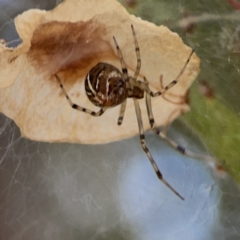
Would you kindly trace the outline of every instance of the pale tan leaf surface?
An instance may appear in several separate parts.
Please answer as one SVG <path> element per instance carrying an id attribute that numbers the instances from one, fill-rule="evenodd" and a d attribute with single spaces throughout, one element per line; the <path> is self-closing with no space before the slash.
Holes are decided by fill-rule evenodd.
<path id="1" fill-rule="evenodd" d="M 74 103 L 92 110 L 99 110 L 88 99 L 85 93 L 84 86 L 85 77 L 90 69 L 98 62 L 107 62 L 121 68 L 112 37 L 115 36 L 121 49 L 130 74 L 132 75 L 136 67 L 136 56 L 131 27 L 132 23 L 136 31 L 141 53 L 142 64 L 139 79 L 146 75 L 153 90 L 160 89 L 159 78 L 162 73 L 164 86 L 174 80 L 182 68 L 192 50 L 184 44 L 179 36 L 163 26 L 159 27 L 128 14 L 118 2 L 110 0 L 99 1 L 67 0 L 51 11 L 31 10 L 19 15 L 15 20 L 16 28 L 23 42 L 15 49 L 9 49 L 1 45 L 0 76 L 0 87 L 10 87 L 0 89 L 0 111 L 15 121 L 20 128 L 23 135 L 28 138 L 41 141 L 58 141 L 86 143 L 104 143 L 132 136 L 138 133 L 137 123 L 133 103 L 129 98 L 125 117 L 122 126 L 116 125 L 120 107 L 110 109 L 100 117 L 94 117 L 72 109 L 63 94 L 53 74 L 58 74 Z M 157 125 L 161 126 L 166 124 L 173 112 L 188 111 L 188 103 L 174 104 L 166 101 L 159 96 L 152 101 L 154 115 Z M 180 81 L 171 91 L 178 99 L 185 96 L 189 87 L 198 74 L 200 61 L 198 57 L 194 54 Z M 141 100 L 142 113 L 145 129 L 149 128 L 145 101 Z M 173 114 L 174 118 L 179 115 Z"/>

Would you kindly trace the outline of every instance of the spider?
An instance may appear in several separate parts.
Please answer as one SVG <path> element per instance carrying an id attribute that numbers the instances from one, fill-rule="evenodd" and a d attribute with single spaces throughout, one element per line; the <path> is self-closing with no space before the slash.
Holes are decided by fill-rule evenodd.
<path id="1" fill-rule="evenodd" d="M 155 92 L 151 91 L 149 87 L 148 81 L 145 76 L 142 81 L 137 79 L 140 71 L 141 65 L 140 50 L 133 24 L 131 26 L 134 42 L 137 61 L 136 69 L 133 77 L 129 76 L 127 68 L 119 46 L 115 37 L 113 36 L 114 43 L 116 48 L 121 65 L 122 71 L 121 71 L 114 66 L 110 64 L 102 62 L 97 63 L 89 72 L 86 76 L 85 81 L 85 90 L 89 100 L 96 106 L 100 107 L 100 111 L 95 112 L 73 103 L 57 74 L 55 76 L 68 102 L 73 109 L 84 112 L 93 116 L 98 117 L 102 115 L 107 109 L 120 105 L 120 113 L 118 119 L 118 125 L 122 124 L 128 98 L 133 98 L 138 123 L 140 142 L 143 150 L 146 154 L 152 165 L 159 179 L 174 193 L 181 199 L 185 200 L 163 177 L 163 176 L 146 145 L 142 119 L 140 106 L 139 105 L 139 99 L 145 98 L 149 122 L 152 130 L 177 150 L 183 154 L 192 157 L 200 158 L 203 156 L 190 152 L 167 137 L 164 131 L 161 131 L 156 128 L 152 111 L 151 101 L 151 97 L 157 97 L 162 95 L 177 83 L 185 70 L 195 50 L 192 50 L 182 69 L 176 78 L 171 83 L 164 87 L 159 91 Z"/>

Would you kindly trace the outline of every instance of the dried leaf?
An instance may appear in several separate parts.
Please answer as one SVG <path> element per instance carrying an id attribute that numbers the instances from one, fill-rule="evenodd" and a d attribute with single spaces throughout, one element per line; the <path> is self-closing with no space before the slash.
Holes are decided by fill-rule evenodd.
<path id="1" fill-rule="evenodd" d="M 133 101 L 129 98 L 124 120 L 122 126 L 117 126 L 117 120 L 119 113 L 119 107 L 110 109 L 100 117 L 94 117 L 72 109 L 63 94 L 54 76 L 56 72 L 61 79 L 69 95 L 75 103 L 92 110 L 99 110 L 88 99 L 85 93 L 84 86 L 85 77 L 91 68 L 99 62 L 107 62 L 121 69 L 121 65 L 118 57 L 112 37 L 116 37 L 131 76 L 135 70 L 137 61 L 131 27 L 131 23 L 134 26 L 141 53 L 142 64 L 139 79 L 146 75 L 153 90 L 160 89 L 159 79 L 162 74 L 164 87 L 176 78 L 192 50 L 184 44 L 179 36 L 163 26 L 157 26 L 127 13 L 125 9 L 117 2 L 112 0 L 91 0 L 87 1 L 81 0 L 66 0 L 51 11 L 30 10 L 18 16 L 15 20 L 16 28 L 23 42 L 16 48 L 10 49 L 0 44 L 0 97 L 0 111 L 15 121 L 24 136 L 34 140 L 54 142 L 104 143 L 128 137 L 137 134 L 138 130 Z M 154 115 L 157 125 L 161 126 L 166 124 L 171 116 L 177 117 L 177 112 L 189 110 L 187 103 L 175 104 L 158 97 L 152 101 Z M 169 91 L 169 98 L 183 98 L 191 84 L 198 74 L 200 61 L 198 57 L 194 54 L 186 70 L 177 85 Z M 142 113 L 145 129 L 149 128 L 145 101 L 141 100 Z"/>

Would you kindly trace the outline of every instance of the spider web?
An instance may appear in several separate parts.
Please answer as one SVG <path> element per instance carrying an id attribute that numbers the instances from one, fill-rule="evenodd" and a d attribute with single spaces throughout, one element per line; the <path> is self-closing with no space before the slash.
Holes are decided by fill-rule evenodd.
<path id="1" fill-rule="evenodd" d="M 240 196 L 239 187 L 232 178 L 225 173 L 211 168 L 204 162 L 182 156 L 151 132 L 146 134 L 147 144 L 152 154 L 168 182 L 185 197 L 185 202 L 181 201 L 159 182 L 147 158 L 141 148 L 138 136 L 126 140 L 103 145 L 53 144 L 30 141 L 21 136 L 18 128 L 13 121 L 1 114 L 0 124 L 0 239 L 18 240 L 23 239 L 106 239 L 165 239 L 169 240 L 240 239 L 240 210 L 239 206 Z M 178 0 L 158 1 L 148 0 L 138 1 L 135 8 L 129 8 L 129 11 L 158 24 L 165 24 L 182 35 L 188 44 L 198 48 L 197 52 L 202 60 L 202 72 L 192 90 L 198 93 L 202 78 L 206 80 L 214 90 L 214 96 L 218 97 L 236 116 L 240 111 L 238 98 L 240 89 L 238 75 L 240 65 L 236 53 L 232 56 L 226 55 L 226 48 L 229 52 L 239 52 L 239 13 L 232 10 L 238 6 L 236 1 L 223 1 L 219 0 L 205 1 L 188 1 Z M 221 128 L 220 122 L 212 122 L 211 102 L 207 111 L 202 112 L 197 98 L 192 94 L 192 112 L 185 118 L 189 126 L 179 121 L 175 122 L 169 130 L 169 136 L 183 146 L 194 151 L 204 153 L 208 150 L 189 127 L 193 128 L 195 122 L 200 118 L 202 132 L 198 133 L 204 140 L 213 125 Z M 15 31 L 13 20 L 16 15 L 30 8 L 51 9 L 61 1 L 32 1 L 28 0 L 8 1 L 0 0 L 0 37 L 11 43 L 10 46 L 15 46 L 21 42 Z M 228 140 L 229 136 L 219 131 L 219 136 L 213 135 L 204 141 L 211 144 L 220 152 Z M 230 146 L 227 153 L 238 160 L 234 146 Z M 229 119 L 225 111 L 219 113 L 219 121 Z M 235 134 L 240 129 L 237 122 L 226 122 L 233 125 Z M 187 25 L 180 21 L 185 16 L 189 16 Z M 126 6 L 136 1 L 123 1 Z M 198 125 L 193 130 L 198 132 Z"/>

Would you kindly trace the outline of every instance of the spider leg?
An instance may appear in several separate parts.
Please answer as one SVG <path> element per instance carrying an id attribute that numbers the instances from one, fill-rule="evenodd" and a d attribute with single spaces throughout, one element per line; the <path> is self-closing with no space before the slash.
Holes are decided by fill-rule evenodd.
<path id="1" fill-rule="evenodd" d="M 123 77 L 125 80 L 128 86 L 129 84 L 129 77 L 128 72 L 123 56 L 120 48 L 115 37 L 113 35 L 113 39 L 118 53 L 118 55 L 121 65 L 122 69 Z"/>
<path id="2" fill-rule="evenodd" d="M 152 110 L 151 97 L 147 92 L 145 95 L 145 101 L 147 109 L 148 117 L 151 128 L 153 128 L 155 123 Z M 144 80 L 148 86 L 148 82 L 146 78 L 144 76 Z"/>
<path id="3" fill-rule="evenodd" d="M 208 155 L 206 155 L 195 153 L 186 149 L 182 146 L 177 143 L 171 139 L 167 137 L 166 133 L 170 122 L 173 117 L 177 112 L 175 111 L 171 114 L 170 115 L 167 121 L 168 122 L 167 124 L 161 131 L 155 127 L 155 123 L 152 111 L 151 100 L 151 96 L 148 94 L 146 94 L 146 103 L 149 121 L 153 132 L 160 136 L 163 139 L 175 149 L 185 156 L 197 159 L 203 160 L 208 162 L 212 162 L 216 163 L 216 159 L 215 158 Z M 178 110 L 182 113 L 184 113 L 184 111 L 182 110 Z"/>
<path id="4" fill-rule="evenodd" d="M 118 120 L 118 125 L 121 125 L 122 124 L 125 111 L 126 107 L 127 101 L 126 99 L 121 105 L 120 112 Z"/>
<path id="5" fill-rule="evenodd" d="M 82 107 L 72 102 L 72 101 L 68 95 L 67 92 L 64 87 L 60 79 L 57 75 L 56 73 L 55 76 L 58 82 L 60 87 L 66 98 L 68 102 L 72 108 L 77 110 L 80 111 L 84 112 L 93 116 L 100 116 L 107 110 L 104 108 L 102 108 L 97 112 L 92 111 L 88 109 Z"/>
<path id="6" fill-rule="evenodd" d="M 121 64 L 122 68 L 123 77 L 125 80 L 127 84 L 128 94 L 129 96 L 132 95 L 133 91 L 131 87 L 130 88 L 131 84 L 129 82 L 129 77 L 127 68 L 120 48 L 115 37 L 113 35 L 113 38 L 118 54 Z M 133 35 L 134 39 L 136 56 L 137 56 L 137 65 L 133 80 L 134 78 L 136 81 L 136 79 L 140 71 L 141 65 L 140 52 L 137 40 L 135 31 L 133 25 L 131 25 Z M 118 125 L 121 125 L 122 123 L 126 107 L 127 101 L 125 100 L 122 104 L 120 110 L 120 112 L 118 120 Z"/>
<path id="7" fill-rule="evenodd" d="M 151 155 L 146 145 L 145 137 L 143 128 L 143 124 L 142 120 L 140 107 L 137 99 L 134 98 L 133 100 L 134 100 L 135 109 L 138 123 L 140 139 L 141 144 L 142 148 L 148 157 L 159 179 L 174 193 L 181 199 L 184 200 L 184 198 L 168 183 L 163 177 L 152 156 Z"/>
<path id="8" fill-rule="evenodd" d="M 193 152 L 189 150 L 188 150 L 171 139 L 167 137 L 164 131 L 160 131 L 156 128 L 152 130 L 157 134 L 163 139 L 167 142 L 174 148 L 181 153 L 186 156 L 189 157 L 197 159 L 206 161 L 207 162 L 212 162 L 216 163 L 216 159 L 215 158 L 208 155 L 200 154 Z"/>
<path id="9" fill-rule="evenodd" d="M 174 104 L 180 105 L 186 102 L 185 97 L 186 96 L 178 96 L 174 94 L 169 93 L 165 91 L 162 95 L 162 98 L 167 101 Z M 171 96 L 180 98 L 182 100 L 178 101 L 174 101 L 170 99 L 167 98 L 166 93 L 167 93 Z M 163 76 L 161 73 L 160 77 L 159 82 L 160 80 L 160 87 L 161 89 L 165 88 L 163 86 Z"/>
<path id="10" fill-rule="evenodd" d="M 135 79 L 136 80 L 139 74 L 141 66 L 140 50 L 136 36 L 136 35 L 133 25 L 131 25 L 133 35 L 134 39 L 135 46 L 135 50 L 137 58 L 137 65 L 133 79 Z"/>
<path id="11" fill-rule="evenodd" d="M 212 162 L 216 163 L 216 159 L 215 158 L 208 155 L 200 154 L 196 153 L 192 151 L 188 150 L 174 141 L 168 137 L 167 136 L 167 132 L 169 125 L 170 122 L 173 117 L 173 115 L 177 113 L 178 112 L 174 111 L 173 114 L 170 115 L 167 121 L 167 125 L 160 131 L 157 129 L 156 128 L 152 128 L 153 131 L 163 139 L 170 145 L 182 154 L 188 157 L 194 158 L 196 159 L 203 160 L 207 162 Z M 182 113 L 183 115 L 184 111 L 180 110 L 179 110 L 181 115 Z"/>
<path id="12" fill-rule="evenodd" d="M 147 84 L 143 82 L 139 82 L 140 86 L 149 94 L 150 94 L 151 97 L 155 97 L 159 96 L 163 94 L 168 90 L 174 86 L 174 85 L 178 83 L 179 80 L 186 68 L 191 58 L 191 57 L 195 51 L 194 49 L 193 49 L 190 54 L 188 58 L 183 67 L 178 75 L 175 80 L 174 80 L 162 89 L 161 90 L 154 93 L 154 92 L 150 90 L 150 88 L 146 85 Z"/>

